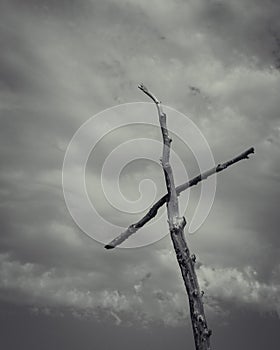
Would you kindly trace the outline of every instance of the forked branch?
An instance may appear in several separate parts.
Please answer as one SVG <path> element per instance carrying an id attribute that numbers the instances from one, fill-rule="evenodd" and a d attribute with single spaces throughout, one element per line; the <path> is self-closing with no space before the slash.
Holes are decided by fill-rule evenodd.
<path id="1" fill-rule="evenodd" d="M 169 162 L 170 154 L 170 146 L 172 141 L 169 135 L 166 122 L 166 115 L 163 111 L 160 101 L 143 85 L 139 85 L 139 88 L 155 102 L 157 108 L 162 135 L 163 143 L 162 166 L 164 172 L 167 191 L 167 207 L 168 221 L 170 233 L 177 259 L 188 295 L 190 311 L 196 350 L 210 350 L 210 338 L 211 332 L 208 328 L 204 311 L 202 299 L 202 295 L 200 291 L 198 282 L 194 266 L 194 260 L 191 256 L 184 236 L 184 228 L 186 224 L 185 218 L 179 216 L 179 208 L 176 188 L 175 186 L 172 168 Z"/>
<path id="2" fill-rule="evenodd" d="M 149 210 L 139 221 L 135 223 L 130 225 L 127 229 L 105 246 L 106 249 L 112 249 L 118 246 L 133 234 L 137 232 L 141 228 L 153 218 L 157 215 L 158 210 L 166 203 L 169 194 L 166 194 L 157 201 Z M 223 163 L 219 164 L 203 173 L 198 175 L 192 179 L 176 187 L 176 192 L 179 197 L 180 193 L 191 187 L 196 185 L 203 180 L 216 173 L 220 172 L 224 170 L 230 166 L 244 159 L 249 159 L 249 155 L 254 153 L 254 148 L 252 147 L 247 150 L 243 152 L 239 155 L 230 160 Z"/>

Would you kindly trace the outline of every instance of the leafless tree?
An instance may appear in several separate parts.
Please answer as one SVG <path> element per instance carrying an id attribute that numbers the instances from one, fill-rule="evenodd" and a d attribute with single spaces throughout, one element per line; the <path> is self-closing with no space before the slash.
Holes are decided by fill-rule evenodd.
<path id="1" fill-rule="evenodd" d="M 250 148 L 236 157 L 222 164 L 219 164 L 213 168 L 197 176 L 191 180 L 175 188 L 175 186 L 172 168 L 169 161 L 170 155 L 170 149 L 172 140 L 169 136 L 166 119 L 166 115 L 163 110 L 161 102 L 142 84 L 137 87 L 142 91 L 155 103 L 157 110 L 162 134 L 163 146 L 163 151 L 161 161 L 166 183 L 167 194 L 157 201 L 145 216 L 136 223 L 131 225 L 121 234 L 104 247 L 110 249 L 114 248 L 140 229 L 157 214 L 158 209 L 166 203 L 167 207 L 168 221 L 170 234 L 176 255 L 188 296 L 190 313 L 196 350 L 210 350 L 210 336 L 212 332 L 208 327 L 205 315 L 202 298 L 203 294 L 200 290 L 198 280 L 195 269 L 195 264 L 196 258 L 194 254 L 191 255 L 185 239 L 184 230 L 186 223 L 185 218 L 180 216 L 179 212 L 178 197 L 180 193 L 210 176 L 221 171 L 243 159 L 248 159 L 250 154 L 254 153 L 254 148 Z"/>

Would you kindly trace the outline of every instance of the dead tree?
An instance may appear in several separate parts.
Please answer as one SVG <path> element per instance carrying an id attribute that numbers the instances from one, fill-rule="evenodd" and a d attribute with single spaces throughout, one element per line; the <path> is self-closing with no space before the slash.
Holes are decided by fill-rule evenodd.
<path id="1" fill-rule="evenodd" d="M 166 203 L 169 194 L 166 194 L 157 201 L 149 210 L 139 221 L 135 223 L 130 225 L 127 229 L 105 246 L 106 249 L 112 249 L 116 247 L 122 243 L 141 228 L 152 219 L 156 216 L 159 209 Z M 249 159 L 250 154 L 254 153 L 254 148 L 252 147 L 247 150 L 243 152 L 239 155 L 230 160 L 223 163 L 219 164 L 203 173 L 198 175 L 192 179 L 176 187 L 177 197 L 182 192 L 193 186 L 197 185 L 201 181 L 206 179 L 213 174 L 218 173 L 224 170 L 230 166 L 244 159 Z"/>
<path id="2" fill-rule="evenodd" d="M 110 249 L 114 248 L 142 227 L 156 215 L 159 208 L 166 203 L 167 207 L 168 221 L 170 234 L 176 255 L 188 296 L 190 313 L 196 350 L 210 350 L 210 336 L 212 332 L 208 327 L 205 315 L 202 298 L 203 294 L 200 290 L 195 269 L 195 254 L 191 255 L 185 239 L 184 232 L 186 221 L 184 217 L 180 217 L 179 212 L 178 197 L 181 192 L 205 179 L 209 176 L 225 169 L 229 166 L 243 159 L 249 158 L 249 154 L 254 153 L 254 149 L 251 148 L 229 161 L 219 165 L 197 176 L 191 180 L 175 188 L 175 186 L 172 168 L 169 161 L 170 155 L 170 148 L 172 140 L 169 136 L 166 120 L 166 115 L 163 111 L 161 103 L 143 84 L 137 86 L 155 103 L 157 110 L 162 134 L 163 144 L 163 151 L 161 161 L 166 183 L 167 194 L 154 204 L 147 214 L 140 220 L 136 223 L 129 226 L 128 229 L 104 247 Z"/>

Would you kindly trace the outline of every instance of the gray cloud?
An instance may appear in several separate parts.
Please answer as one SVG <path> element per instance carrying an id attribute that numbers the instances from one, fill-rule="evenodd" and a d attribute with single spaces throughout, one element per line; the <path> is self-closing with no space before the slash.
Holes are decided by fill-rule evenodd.
<path id="1" fill-rule="evenodd" d="M 233 317 L 242 318 L 241 307 L 256 312 L 279 312 L 279 236 L 278 232 L 279 176 L 279 52 L 279 4 L 275 1 L 230 1 L 223 3 L 216 1 L 189 1 L 155 2 L 117 1 L 43 1 L 2 1 L 1 6 L 0 111 L 1 116 L 0 143 L 1 170 L 0 177 L 1 212 L 1 298 L 12 303 L 31 304 L 41 310 L 68 307 L 78 314 L 85 315 L 85 309 L 90 309 L 97 319 L 111 319 L 117 325 L 161 323 L 178 327 L 188 319 L 185 293 L 169 238 L 142 249 L 105 251 L 102 246 L 85 236 L 74 224 L 65 206 L 61 185 L 61 169 L 65 150 L 74 132 L 92 115 L 116 104 L 146 100 L 137 90 L 137 84 L 143 81 L 167 104 L 191 117 L 207 138 L 217 161 L 223 161 L 252 145 L 256 146 L 256 155 L 218 175 L 218 188 L 211 213 L 198 233 L 187 238 L 193 251 L 200 256 L 199 276 L 205 293 L 207 309 L 214 328 L 221 316 L 225 325 Z M 90 195 L 94 197 L 98 183 L 95 177 L 104 157 L 121 141 L 137 136 L 132 129 L 107 137 L 89 160 L 88 170 Z M 140 162 L 123 171 L 122 182 L 127 176 L 129 184 L 124 191 L 133 199 L 139 195 L 137 183 L 134 191 L 133 181 L 140 181 L 139 168 L 156 180 L 159 175 L 156 167 L 145 167 Z M 197 174 L 197 163 L 175 137 L 174 148 L 187 165 L 190 175 Z M 199 187 L 192 190 L 186 217 L 190 219 L 199 196 Z M 119 215 L 101 201 L 100 210 L 120 221 Z M 152 228 L 146 227 L 142 234 L 152 234 Z M 167 226 L 161 223 L 157 230 L 167 230 Z M 150 131 L 149 137 L 158 137 L 155 132 Z M 158 192 L 164 191 L 162 181 Z M 157 123 L 156 113 L 152 118 Z M 169 123 L 172 130 L 172 118 Z"/>

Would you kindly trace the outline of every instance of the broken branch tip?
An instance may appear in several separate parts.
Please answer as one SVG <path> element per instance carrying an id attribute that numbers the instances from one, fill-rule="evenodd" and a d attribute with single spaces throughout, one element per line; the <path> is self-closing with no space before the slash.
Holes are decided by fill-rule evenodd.
<path id="1" fill-rule="evenodd" d="M 108 249 L 112 249 L 115 247 L 109 244 L 108 244 L 104 246 L 104 248 L 110 250 Z"/>

